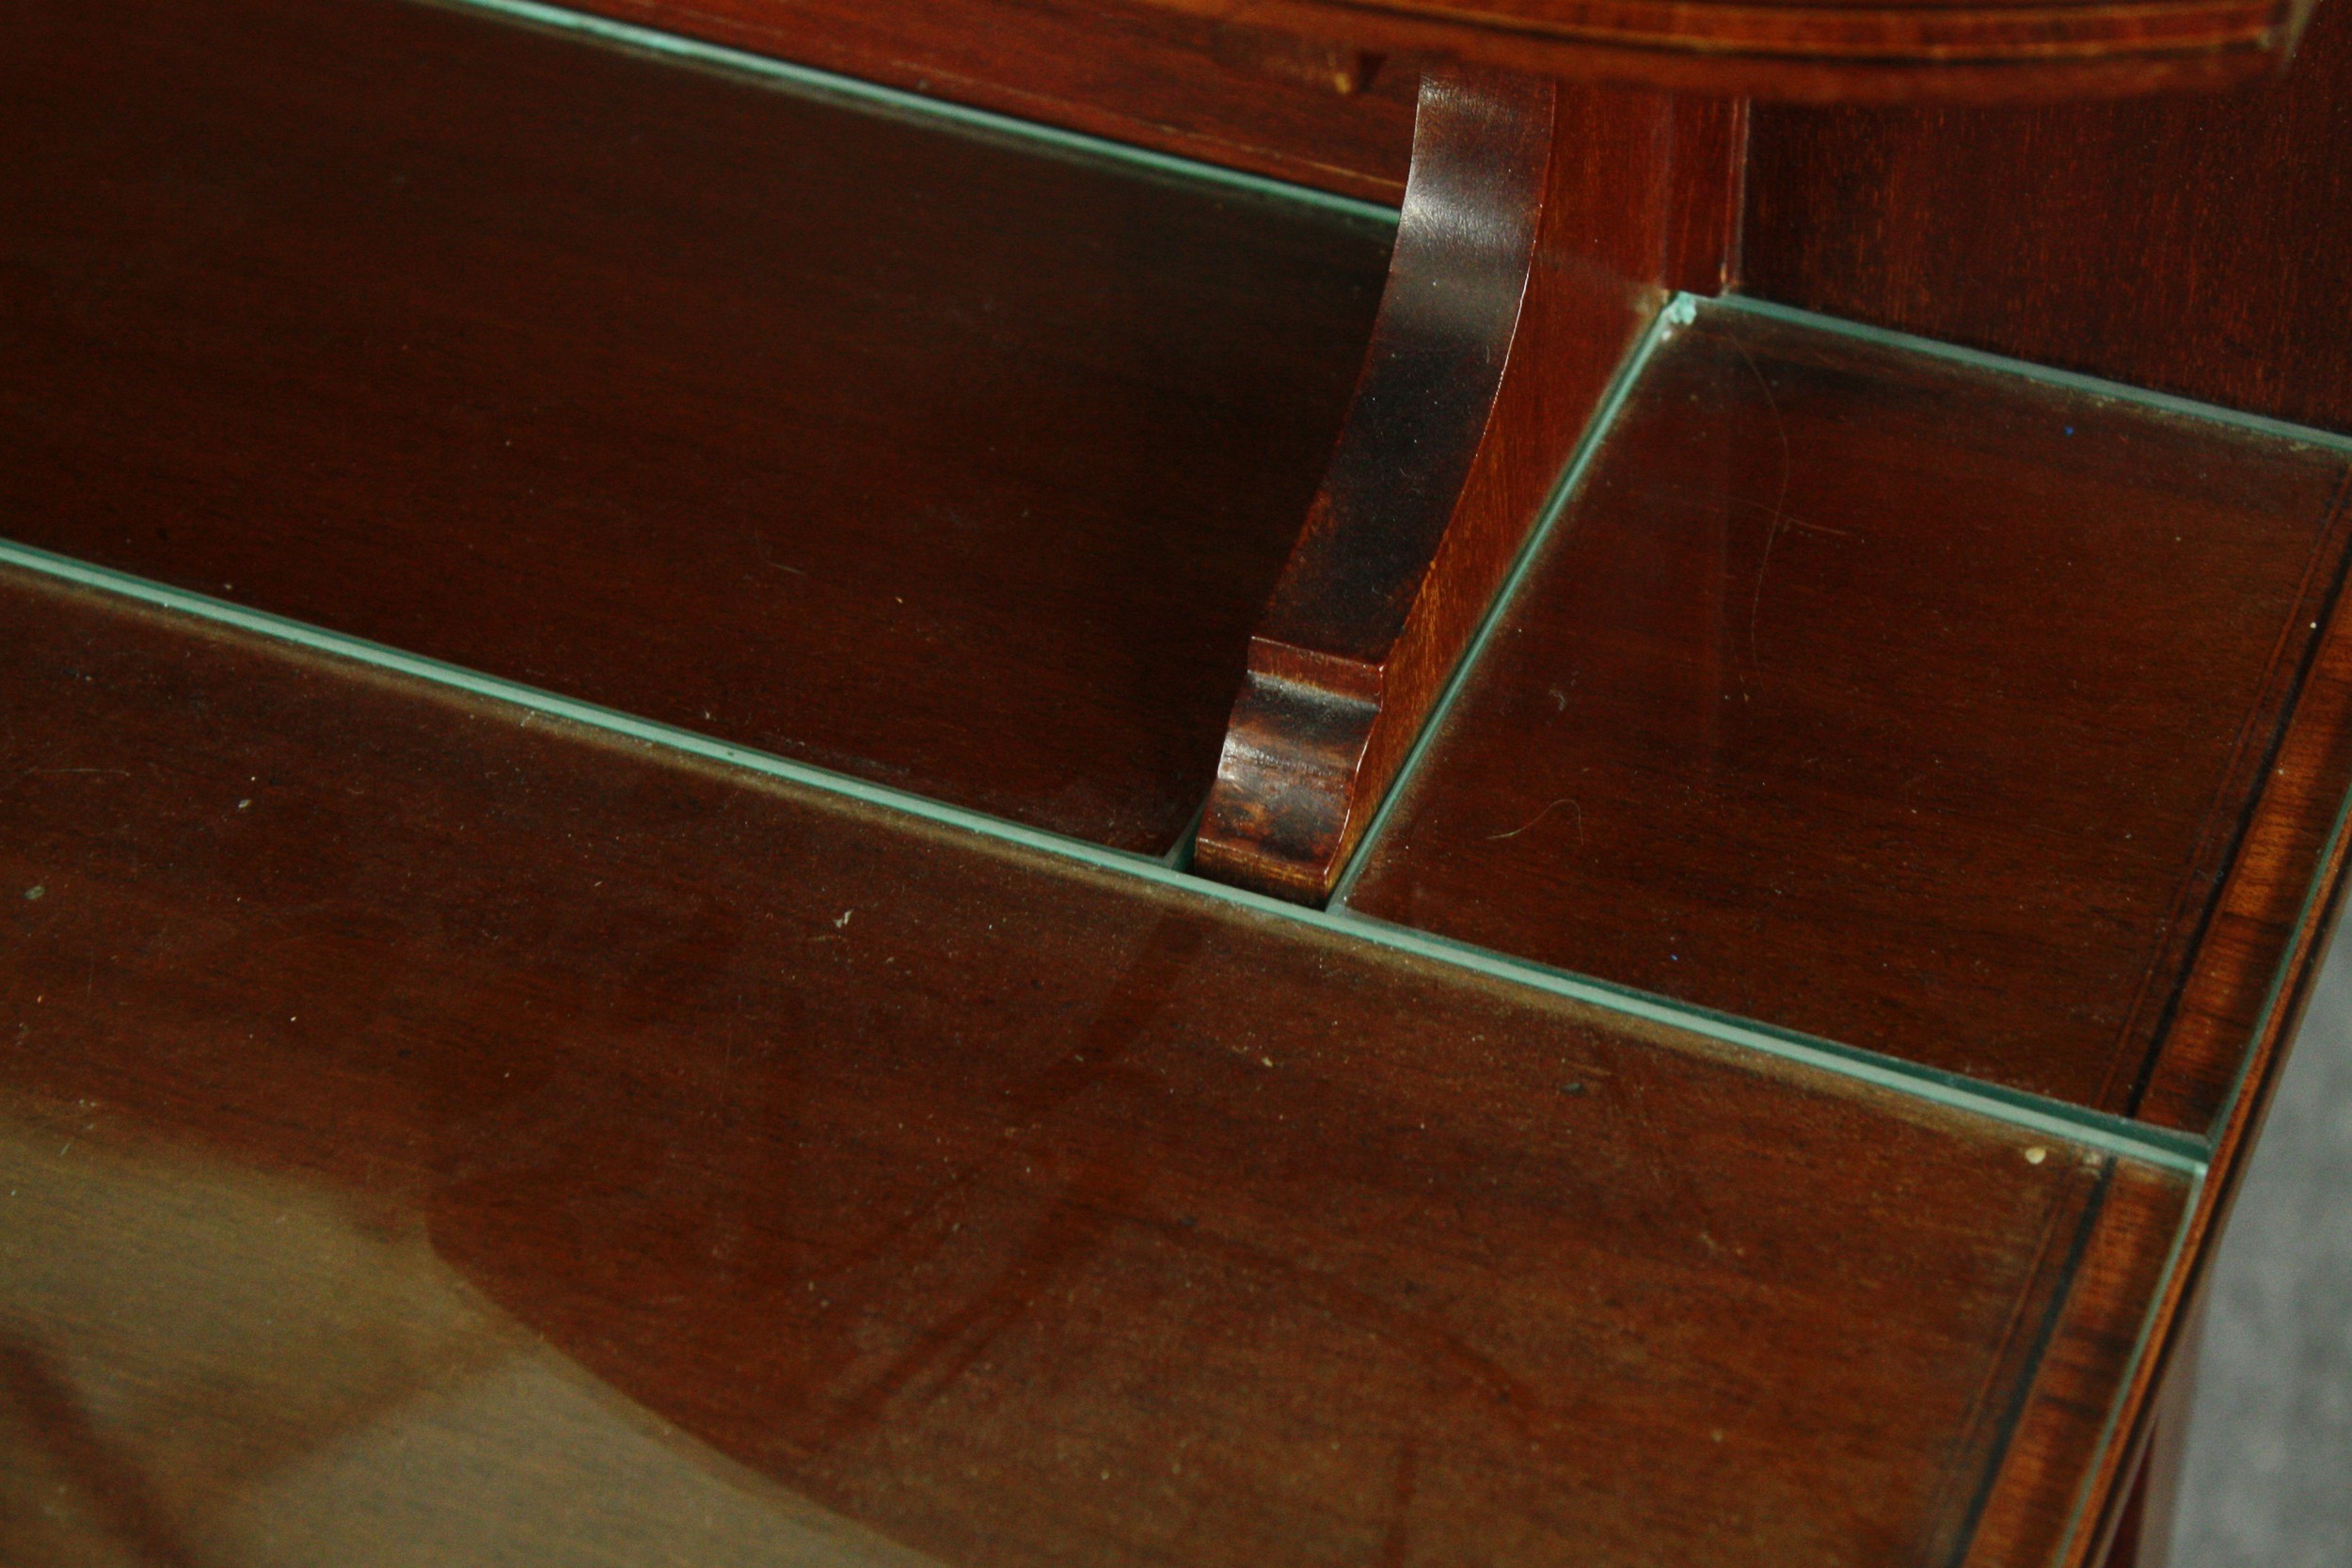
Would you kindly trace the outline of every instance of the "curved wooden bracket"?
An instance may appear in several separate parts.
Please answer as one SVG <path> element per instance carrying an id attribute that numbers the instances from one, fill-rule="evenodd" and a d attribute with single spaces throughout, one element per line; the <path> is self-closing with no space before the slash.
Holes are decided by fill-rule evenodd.
<path id="1" fill-rule="evenodd" d="M 1366 361 L 1332 461 L 1253 641 L 1196 847 L 1197 871 L 1301 903 L 1325 899 L 1626 355 L 1676 286 L 1718 292 L 1728 273 L 1744 119 L 1741 105 L 1616 88 L 1567 88 L 1546 79 L 1454 70 L 1424 77 L 1399 236 Z"/>

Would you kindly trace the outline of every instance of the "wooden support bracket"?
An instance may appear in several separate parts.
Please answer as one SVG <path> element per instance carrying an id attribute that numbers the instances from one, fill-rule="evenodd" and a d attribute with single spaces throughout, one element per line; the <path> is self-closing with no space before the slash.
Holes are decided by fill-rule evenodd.
<path id="1" fill-rule="evenodd" d="M 1745 119 L 1743 103 L 1458 69 L 1429 72 L 1422 85 L 1401 226 L 1371 346 L 1332 460 L 1256 635 L 1200 829 L 1194 865 L 1205 875 L 1302 903 L 1325 901 L 1625 357 L 1675 288 L 1720 293 L 1733 266 Z"/>

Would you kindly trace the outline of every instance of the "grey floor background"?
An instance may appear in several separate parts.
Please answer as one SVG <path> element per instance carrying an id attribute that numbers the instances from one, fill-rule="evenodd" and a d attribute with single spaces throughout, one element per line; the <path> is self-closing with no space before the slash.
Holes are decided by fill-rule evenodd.
<path id="1" fill-rule="evenodd" d="M 2352 1568 L 2352 942 L 2340 935 L 2328 956 L 2224 1240 L 2214 1277 L 2170 1560 L 2171 1568 Z"/>

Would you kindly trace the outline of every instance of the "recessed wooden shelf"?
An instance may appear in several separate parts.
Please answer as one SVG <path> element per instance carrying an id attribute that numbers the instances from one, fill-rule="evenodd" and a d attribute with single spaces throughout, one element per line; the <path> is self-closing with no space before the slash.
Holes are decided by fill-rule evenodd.
<path id="1" fill-rule="evenodd" d="M 2347 448 L 2200 418 L 1740 309 L 1716 309 L 1660 347 L 1467 681 L 1347 899 L 1360 912 L 1934 1067 L 2122 1112 L 2157 1085 L 2161 1120 L 2201 1130 L 2233 1085 L 2278 962 L 2311 919 L 2297 894 L 2240 930 L 2222 879 L 2236 871 L 2300 891 L 2319 877 L 2345 777 L 2337 657 L 2322 657 L 2345 564 Z M 2201 974 L 2246 1016 L 2207 1035 L 2178 1009 Z"/>
<path id="2" fill-rule="evenodd" d="M 391 0 L 43 4 L 11 15 L 0 134 L 31 155 L 0 166 L 0 534 L 1125 849 L 1168 850 L 1205 795 L 1251 626 L 1298 530 L 1355 380 L 1387 260 L 1388 229 L 1346 211 L 806 95 L 470 14 Z"/>

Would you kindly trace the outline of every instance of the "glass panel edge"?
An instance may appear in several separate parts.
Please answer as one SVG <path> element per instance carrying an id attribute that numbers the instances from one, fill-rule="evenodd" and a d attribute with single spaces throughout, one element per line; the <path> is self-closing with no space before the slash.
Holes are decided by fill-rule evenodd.
<path id="1" fill-rule="evenodd" d="M 1192 182 L 1213 184 L 1322 210 L 1394 229 L 1400 220 L 1400 209 L 1287 181 L 1026 119 L 697 39 L 531 0 L 418 0 L 445 9 L 476 13 L 755 78 L 770 85 L 896 113 L 1129 166 Z"/>
<path id="2" fill-rule="evenodd" d="M 1327 905 L 1333 911 L 1347 913 L 1349 899 L 1452 710 L 1544 548 L 1658 348 L 1677 330 L 1696 319 L 1696 296 L 1679 293 L 1670 296 L 1624 357 L 1543 504 L 1538 519 L 1522 544 L 1473 634 L 1451 673 L 1333 889 Z"/>
<path id="3" fill-rule="evenodd" d="M 2184 1265 L 2189 1242 L 2205 1199 L 2209 1172 L 2201 1168 L 2189 1174 L 2189 1182 L 2163 1264 L 2157 1273 L 2155 1291 L 2141 1316 L 2131 1349 L 2121 1370 L 2114 1397 L 2109 1400 L 2092 1454 L 2105 1454 L 2118 1439 L 2125 1401 L 2150 1354 L 2159 1316 L 2172 1298 L 2168 1288 Z M 2077 1486 L 2055 1561 L 2072 1561 L 2082 1531 L 2099 1525 L 2091 1511 L 2092 1492 L 2099 1471 L 2095 1465 Z M 2110 1490 L 2127 1492 L 2131 1481 L 2118 1466 Z"/>
<path id="4" fill-rule="evenodd" d="M 2194 1136 L 1949 1074 L 1536 964 L 1346 911 L 1315 910 L 1194 876 L 1157 858 L 1111 849 L 390 647 L 0 538 L 0 564 L 113 595 L 594 730 L 971 834 L 977 838 L 1181 893 L 1549 994 L 2008 1125 L 2197 1177 L 2206 1168 L 2206 1145 Z"/>
<path id="5" fill-rule="evenodd" d="M 1742 294 L 1727 294 L 1704 301 L 1710 309 L 1747 315 L 1809 328 L 1976 369 L 2010 375 L 2057 388 L 2219 425 L 2316 449 L 2352 455 L 2352 436 L 2038 363 Z"/>

